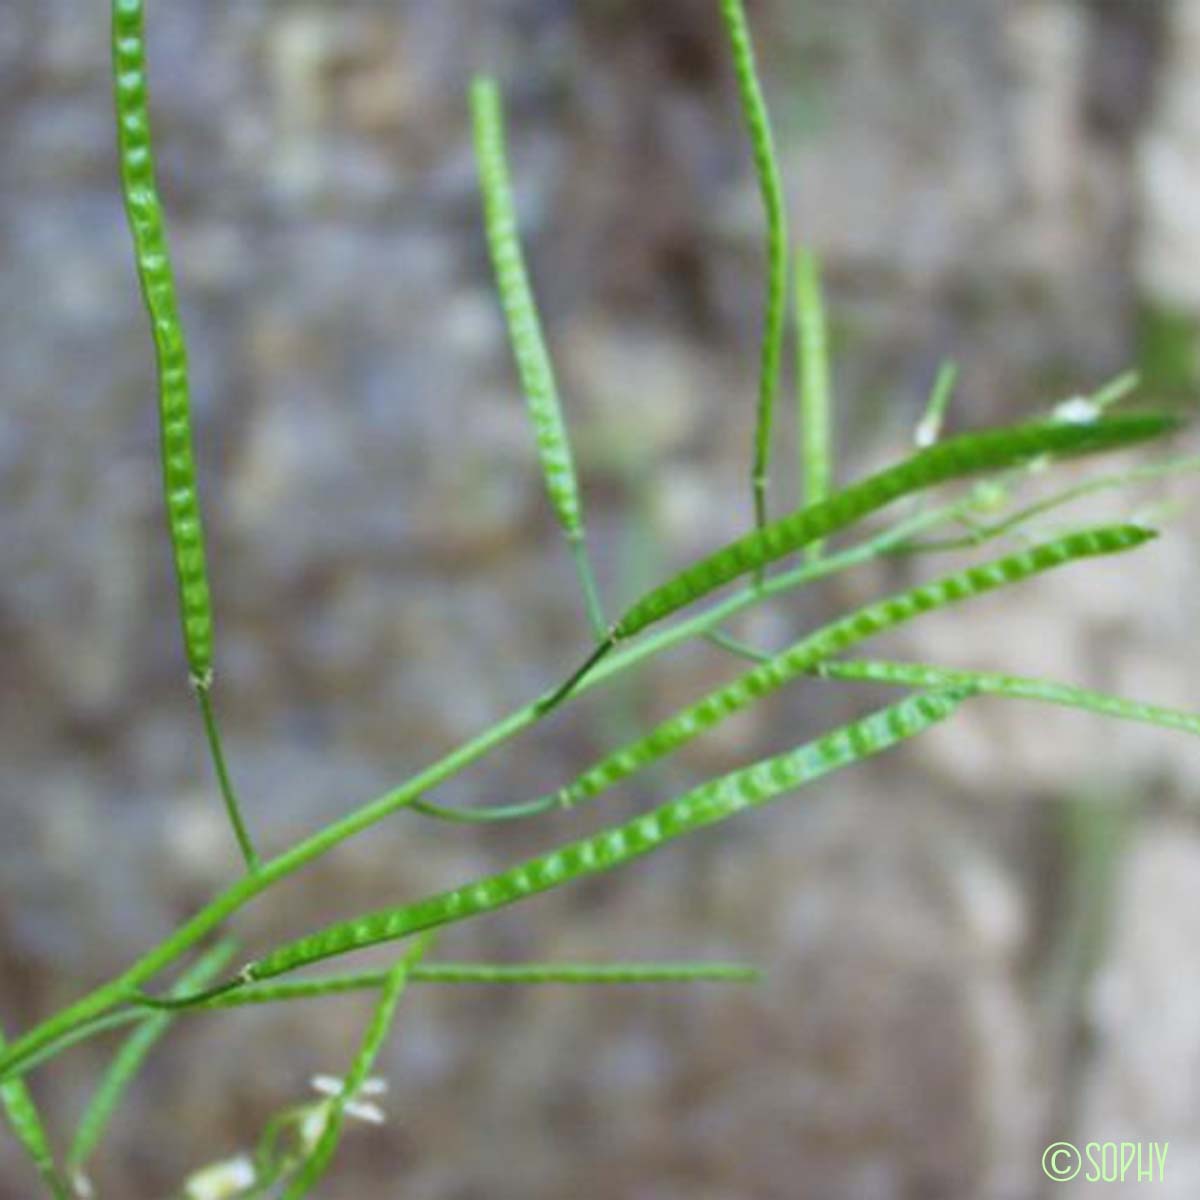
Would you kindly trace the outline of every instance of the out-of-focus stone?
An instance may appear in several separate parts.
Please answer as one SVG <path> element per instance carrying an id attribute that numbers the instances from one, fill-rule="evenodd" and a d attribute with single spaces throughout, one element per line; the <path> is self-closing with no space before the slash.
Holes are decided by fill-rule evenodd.
<path id="1" fill-rule="evenodd" d="M 1165 6 L 1168 11 L 1164 61 L 1158 77 L 1154 110 L 1139 153 L 1139 179 L 1141 220 L 1138 253 L 1138 277 L 1147 295 L 1158 302 L 1194 314 L 1200 313 L 1200 225 L 1194 200 L 1200 188 L 1200 60 L 1200 8 L 1183 0 Z"/>
<path id="2" fill-rule="evenodd" d="M 1200 1074 L 1200 1038 L 1195 1017 L 1200 998 L 1200 841 L 1191 822 L 1160 818 L 1148 823 L 1129 850 L 1114 909 L 1114 927 L 1110 948 L 1096 976 L 1091 999 L 1091 1029 L 1094 1051 L 1080 1089 L 1082 1100 L 1077 1119 L 1078 1141 L 1168 1143 L 1166 1171 L 1153 1185 L 1156 1192 L 1175 1200 L 1194 1196 L 1200 1186 L 1200 1093 L 1195 1082 Z M 1133 1177 L 1108 1187 L 1115 1196 L 1134 1196 L 1142 1185 Z M 1081 1175 L 1070 1189 L 1071 1196 L 1086 1196 L 1092 1186 Z"/>

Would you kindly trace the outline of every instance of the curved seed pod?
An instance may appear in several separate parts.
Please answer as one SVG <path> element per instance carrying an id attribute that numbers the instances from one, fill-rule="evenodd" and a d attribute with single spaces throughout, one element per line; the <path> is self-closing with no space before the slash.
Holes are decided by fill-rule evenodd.
<path id="1" fill-rule="evenodd" d="M 729 582 L 847 526 L 903 496 L 963 476 L 1008 466 L 1046 454 L 1075 455 L 1128 445 L 1162 435 L 1178 426 L 1176 419 L 1153 414 L 1107 418 L 1083 426 L 1042 422 L 957 437 L 922 450 L 904 461 L 834 495 L 818 505 L 807 507 L 722 547 L 652 591 L 630 608 L 614 627 L 614 641 L 629 637 Z"/>
<path id="2" fill-rule="evenodd" d="M 192 679 L 200 688 L 208 685 L 212 668 L 213 624 L 192 442 L 187 353 L 178 310 L 161 204 L 156 187 L 150 127 L 142 0 L 112 0 L 113 63 L 121 186 L 128 223 L 134 243 L 137 271 L 152 330 L 157 355 L 164 492 L 173 551 L 186 656 Z"/>
<path id="3" fill-rule="evenodd" d="M 855 660 L 819 664 L 815 671 L 822 677 L 915 687 L 970 686 L 980 693 L 1037 701 L 1076 708 L 1105 716 L 1158 726 L 1200 736 L 1200 715 L 1172 708 L 1148 704 L 1049 680 L 996 673 L 952 669 L 922 664 Z"/>
<path id="4" fill-rule="evenodd" d="M 544 802 L 569 806 L 596 795 L 632 775 L 811 670 L 818 663 L 862 641 L 932 611 L 973 598 L 1080 559 L 1132 550 L 1156 535 L 1137 526 L 1122 525 L 1085 530 L 982 564 L 955 572 L 858 609 L 829 624 L 667 719 L 646 735 L 613 752 Z"/>
<path id="5" fill-rule="evenodd" d="M 347 1102 L 359 1092 L 366 1080 L 393 1021 L 397 1004 L 407 984 L 410 970 L 424 956 L 432 937 L 427 935 L 418 940 L 388 972 L 380 997 L 351 1068 L 343 1081 L 340 1092 L 330 1104 L 323 1129 L 311 1154 L 284 1193 L 285 1200 L 298 1200 L 308 1194 L 326 1171 L 339 1143 Z"/>
<path id="6" fill-rule="evenodd" d="M 163 1036 L 174 1018 L 172 1014 L 164 1011 L 147 1015 L 121 1046 L 81 1118 L 67 1157 L 67 1165 L 73 1172 L 81 1169 L 99 1144 L 111 1118 L 125 1091 L 156 1042 Z M 234 943 L 226 941 L 216 945 L 181 976 L 174 990 L 178 994 L 185 994 L 205 984 L 225 966 L 234 951 Z"/>
<path id="7" fill-rule="evenodd" d="M 69 1190 L 57 1167 L 36 1103 L 23 1078 L 15 1076 L 0 1082 L 0 1101 L 13 1134 L 22 1145 L 46 1186 L 56 1200 L 69 1200 Z M 0 1032 L 0 1050 L 5 1046 L 4 1036 Z"/>
<path id="8" fill-rule="evenodd" d="M 787 222 L 782 182 L 766 102 L 758 76 L 752 40 L 741 0 L 721 0 L 721 13 L 731 49 L 743 115 L 750 138 L 755 169 L 766 222 L 767 277 L 752 474 L 752 486 L 757 527 L 765 526 L 767 517 L 766 499 L 775 404 L 785 335 L 787 292 Z"/>
<path id="9" fill-rule="evenodd" d="M 535 435 L 544 482 L 553 508 L 570 545 L 590 624 L 598 640 L 608 632 L 587 547 L 579 488 L 554 372 L 520 244 L 506 154 L 503 111 L 498 87 L 490 78 L 477 78 L 470 89 L 473 127 L 487 239 L 497 287 L 508 330 L 510 342 Z"/>
<path id="10" fill-rule="evenodd" d="M 253 870 L 259 863 L 227 772 L 208 693 L 212 681 L 213 622 L 192 441 L 187 349 L 179 315 L 162 209 L 156 186 L 148 104 L 143 0 L 112 0 L 112 62 L 117 119 L 120 180 L 126 216 L 134 244 L 137 271 L 156 349 L 163 485 L 175 567 L 184 645 L 191 680 L 197 691 L 218 781 L 230 821 L 247 865 Z"/>
<path id="11" fill-rule="evenodd" d="M 582 517 L 574 465 L 560 404 L 553 368 L 543 337 L 541 324 L 520 245 L 506 157 L 504 122 L 499 89 L 491 78 L 476 78 L 470 90 L 476 156 L 484 207 L 485 227 L 500 299 L 509 331 L 512 349 L 534 428 L 547 491 L 567 538 L 576 539 L 582 535 Z"/>
<path id="12" fill-rule="evenodd" d="M 342 922 L 285 945 L 246 966 L 240 978 L 248 984 L 271 978 L 317 961 L 489 912 L 580 878 L 606 872 L 649 853 L 681 837 L 755 807 L 914 736 L 948 717 L 971 690 L 963 687 L 909 697 L 801 747 L 714 780 L 646 814 L 523 863 L 509 870 L 416 902 Z"/>
<path id="13" fill-rule="evenodd" d="M 531 985 L 547 984 L 594 985 L 686 983 L 696 982 L 749 983 L 760 981 L 762 973 L 753 967 L 723 963 L 533 963 L 509 964 L 462 963 L 433 963 L 414 966 L 408 974 L 412 984 Z M 205 1008 L 229 1008 L 299 999 L 310 999 L 348 992 L 377 989 L 385 984 L 389 972 L 379 970 L 360 972 L 309 980 L 266 983 L 233 991 L 198 1006 Z"/>

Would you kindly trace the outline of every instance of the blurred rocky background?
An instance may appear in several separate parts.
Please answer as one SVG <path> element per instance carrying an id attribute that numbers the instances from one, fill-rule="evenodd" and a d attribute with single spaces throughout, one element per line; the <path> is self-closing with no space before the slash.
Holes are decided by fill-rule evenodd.
<path id="1" fill-rule="evenodd" d="M 611 608 L 745 525 L 761 271 L 759 207 L 714 0 L 287 0 L 158 0 L 150 5 L 153 117 L 194 373 L 195 416 L 219 627 L 217 699 L 234 772 L 262 847 L 276 849 L 397 781 L 562 676 L 587 638 L 566 553 L 547 513 L 481 238 L 464 88 L 480 66 L 503 79 L 521 219 L 581 465 L 599 572 Z M 1164 1200 L 1200 1190 L 1200 843 L 1193 813 L 1200 759 L 1185 737 L 987 700 L 921 743 L 629 871 L 448 934 L 443 955 L 494 959 L 734 956 L 769 968 L 762 988 L 412 992 L 384 1056 L 390 1124 L 351 1130 L 323 1196 L 453 1200 L 576 1196 L 607 1200 L 926 1200 L 1050 1195 L 1038 1161 L 1055 1139 L 1169 1141 Z M 1155 400 L 1189 402 L 1200 299 L 1200 5 L 1191 0 L 762 0 L 750 6 L 783 153 L 795 232 L 825 257 L 835 335 L 843 480 L 905 450 L 940 358 L 962 365 L 954 428 L 1010 419 L 1137 365 Z M 123 966 L 237 871 L 183 672 L 158 487 L 152 358 L 116 187 L 105 3 L 9 0 L 0 6 L 0 1008 L 9 1031 L 26 1025 Z M 1195 708 L 1196 516 L 1185 509 L 1136 561 L 1091 564 L 929 622 L 886 649 L 968 666 L 1011 667 Z M 184 1020 L 147 1066 L 94 1169 L 101 1198 L 166 1198 L 188 1170 L 252 1144 L 268 1115 L 306 1095 L 310 1073 L 343 1069 L 368 1009 L 356 999 Z M 587 815 L 476 832 L 400 814 L 259 903 L 236 926 L 250 946 L 469 878 L 588 825 Z M 736 669 L 714 649 L 693 648 L 576 706 L 443 789 L 450 804 L 517 800 L 559 783 L 604 748 Z M 870 698 L 847 686 L 800 686 L 605 804 L 613 817 L 862 711 Z M 918 576 L 913 564 L 868 570 L 787 599 L 740 631 L 776 646 L 836 609 Z M 34 1087 L 61 1139 L 112 1048 L 96 1041 L 38 1072 Z M 6 1142 L 0 1149 L 0 1197 L 29 1198 L 35 1183 Z M 796 495 L 785 417 L 774 487 L 777 510 Z"/>

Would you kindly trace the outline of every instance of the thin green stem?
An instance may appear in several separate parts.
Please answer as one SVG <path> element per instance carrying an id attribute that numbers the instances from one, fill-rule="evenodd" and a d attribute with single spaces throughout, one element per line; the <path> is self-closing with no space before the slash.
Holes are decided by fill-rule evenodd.
<path id="1" fill-rule="evenodd" d="M 440 820 L 464 824 L 485 824 L 523 819 L 543 814 L 561 806 L 556 795 L 550 795 L 526 802 L 473 808 L 453 807 L 422 799 L 413 800 L 408 807 L 413 811 Z"/>
<path id="2" fill-rule="evenodd" d="M 584 600 L 587 619 L 595 641 L 602 644 L 607 638 L 609 632 L 594 571 L 584 537 L 581 535 L 569 538 L 569 545 Z"/>
<path id="3" fill-rule="evenodd" d="M 211 759 L 229 820 L 249 873 L 253 873 L 260 868 L 261 863 L 246 825 L 228 769 L 211 697 L 211 686 L 207 683 L 196 683 L 194 688 L 201 713 Z"/>
<path id="4" fill-rule="evenodd" d="M 1132 700 L 1056 681 L 991 672 L 946 668 L 937 665 L 870 660 L 846 660 L 822 663 L 813 668 L 812 673 L 824 678 L 888 684 L 915 688 L 968 686 L 976 692 L 1077 708 L 1105 716 L 1153 725 L 1200 736 L 1200 714 Z"/>
<path id="5" fill-rule="evenodd" d="M 11 1130 L 26 1152 L 46 1187 L 57 1200 L 69 1200 L 69 1190 L 55 1160 L 38 1107 L 24 1079 L 18 1078 L 6 1078 L 0 1084 L 0 1105 L 3 1109 Z M 5 1047 L 5 1036 L 0 1030 L 0 1051 Z"/>
<path id="6" fill-rule="evenodd" d="M 81 1170 L 98 1146 L 123 1095 L 154 1045 L 166 1032 L 173 1018 L 171 1014 L 159 1012 L 149 1016 L 122 1044 L 81 1118 L 66 1161 L 73 1174 Z M 217 944 L 181 976 L 173 990 L 180 995 L 190 992 L 216 975 L 226 964 L 234 952 L 236 946 L 231 940 Z"/>
<path id="7" fill-rule="evenodd" d="M 593 674 L 596 667 L 617 645 L 615 634 L 611 633 L 593 649 L 576 670 L 572 672 L 562 684 L 535 705 L 538 717 L 543 716 L 558 706 L 574 692 L 578 691 L 588 675 Z"/>
<path id="8" fill-rule="evenodd" d="M 897 548 L 898 553 L 920 553 L 975 548 L 987 541 L 1000 537 L 1026 524 L 1032 519 L 1089 495 L 1168 477 L 1177 474 L 1200 470 L 1200 454 L 1172 459 L 1158 463 L 1146 464 L 1124 471 L 1095 478 L 1062 490 L 1018 510 L 999 522 L 974 524 L 968 534 L 956 537 L 909 542 Z"/>
<path id="9" fill-rule="evenodd" d="M 797 325 L 797 424 L 799 440 L 799 470 L 803 488 L 802 501 L 807 507 L 822 502 L 831 493 L 833 476 L 832 425 L 832 396 L 827 326 L 819 261 L 811 251 L 801 247 L 795 254 L 795 282 Z M 821 541 L 807 547 L 806 556 L 811 560 L 819 559 L 823 551 Z"/>
<path id="10" fill-rule="evenodd" d="M 1141 379 L 1138 371 L 1131 370 L 1120 374 L 1099 389 L 1090 396 L 1092 403 L 1102 410 L 1110 407 L 1131 394 L 1140 386 Z"/>
<path id="11" fill-rule="evenodd" d="M 73 1046 L 102 1034 L 145 1019 L 151 1014 L 149 1009 L 133 1006 L 109 1012 L 76 1025 L 67 1032 L 48 1042 L 36 1051 L 25 1056 L 15 1065 L 6 1065 L 0 1073 L 0 1081 L 28 1073 L 45 1062 L 56 1057 Z"/>
<path id="12" fill-rule="evenodd" d="M 747 965 L 724 963 L 529 963 L 507 964 L 448 962 L 422 964 L 411 971 L 410 982 L 422 985 L 515 985 L 554 984 L 575 985 L 660 984 L 686 982 L 748 983 L 760 981 L 763 972 Z M 176 1017 L 198 1012 L 297 999 L 306 999 L 382 986 L 387 970 L 346 973 L 307 980 L 260 984 L 229 989 L 196 1003 L 194 995 L 173 1013 Z M 19 1067 L 11 1069 L 4 1079 L 26 1074 L 81 1041 L 118 1028 L 156 1021 L 162 1009 L 135 1002 L 84 1024 L 24 1060 Z"/>
<path id="13" fill-rule="evenodd" d="M 432 940 L 431 933 L 418 938 L 414 944 L 387 973 L 381 989 L 380 997 L 357 1054 L 337 1096 L 331 1101 L 326 1112 L 324 1124 L 315 1146 L 284 1194 L 284 1200 L 301 1200 L 323 1176 L 337 1148 L 347 1105 L 357 1094 L 365 1082 L 392 1025 L 398 1002 L 409 980 L 410 972 L 423 956 Z"/>
<path id="14" fill-rule="evenodd" d="M 770 661 L 772 657 L 769 653 L 764 652 L 735 637 L 720 629 L 712 629 L 703 636 L 714 645 L 750 662 L 759 663 Z"/>
<path id="15" fill-rule="evenodd" d="M 412 984 L 495 985 L 614 985 L 707 982 L 730 983 L 754 983 L 762 978 L 760 970 L 739 964 L 719 963 L 528 963 L 516 964 L 436 963 L 418 965 L 409 972 Z M 348 992 L 377 989 L 385 983 L 388 973 L 385 969 L 326 976 L 322 978 L 268 983 L 246 987 L 193 1007 L 190 1011 L 248 1006 L 300 999 L 311 999 Z"/>
<path id="16" fill-rule="evenodd" d="M 941 364 L 935 379 L 926 408 L 916 430 L 914 440 L 919 449 L 933 444 L 938 440 L 958 377 L 958 366 L 949 360 Z"/>

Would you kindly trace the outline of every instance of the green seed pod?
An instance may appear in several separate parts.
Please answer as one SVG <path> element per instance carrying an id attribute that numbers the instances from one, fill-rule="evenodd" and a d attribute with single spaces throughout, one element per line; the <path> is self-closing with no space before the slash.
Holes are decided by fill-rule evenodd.
<path id="1" fill-rule="evenodd" d="M 766 223 L 766 292 L 752 470 L 752 486 L 756 525 L 761 528 L 767 520 L 766 494 L 768 482 L 775 404 L 785 335 L 787 295 L 788 239 L 784 194 L 767 105 L 758 75 L 752 40 L 741 0 L 721 0 L 721 13 L 730 45 L 743 115 L 749 136 L 757 180 Z"/>
<path id="2" fill-rule="evenodd" d="M 579 485 L 551 359 L 543 336 L 542 325 L 520 244 L 506 154 L 504 122 L 500 93 L 493 79 L 478 77 L 470 89 L 473 127 L 487 239 L 497 287 L 518 372 L 534 432 L 544 482 L 553 509 L 570 547 L 592 633 L 601 642 L 608 633 L 596 579 L 587 547 Z"/>
<path id="3" fill-rule="evenodd" d="M 1178 427 L 1172 417 L 1148 414 L 1118 417 L 1078 425 L 1041 422 L 957 437 L 924 449 L 904 461 L 836 494 L 819 504 L 802 509 L 730 543 L 680 573 L 646 595 L 626 612 L 614 627 L 614 641 L 626 638 L 728 583 L 841 529 L 906 495 L 960 477 L 1009 466 L 1043 455 L 1075 455 L 1120 447 L 1156 437 Z"/>
<path id="4" fill-rule="evenodd" d="M 840 618 L 667 719 L 649 733 L 610 754 L 548 800 L 568 806 L 599 794 L 808 672 L 817 664 L 860 642 L 934 610 L 968 600 L 1079 559 L 1124 552 L 1138 547 L 1156 535 L 1138 526 L 1122 525 L 1083 530 L 987 563 L 960 570 L 859 609 Z"/>
<path id="5" fill-rule="evenodd" d="M 809 744 L 712 781 L 633 820 L 572 843 L 503 872 L 405 906 L 369 914 L 337 924 L 287 944 L 246 966 L 239 978 L 248 985 L 324 959 L 486 913 L 575 880 L 614 869 L 647 854 L 676 839 L 762 804 L 919 734 L 949 716 L 971 690 L 962 688 L 918 694 L 841 728 Z"/>
<path id="6" fill-rule="evenodd" d="M 479 78 L 472 83 L 471 100 L 476 154 L 484 209 L 485 227 L 499 294 L 507 325 L 512 349 L 534 430 L 545 485 L 558 520 L 569 540 L 576 541 L 583 537 L 583 521 L 576 474 L 552 365 L 520 245 L 506 157 L 504 121 L 499 91 L 493 79 Z"/>
<path id="7" fill-rule="evenodd" d="M 186 656 L 192 680 L 200 688 L 208 687 L 212 671 L 213 626 L 192 441 L 187 352 L 179 316 L 161 205 L 156 186 L 149 114 L 142 0 L 112 0 L 113 64 L 121 186 L 128 223 L 134 241 L 137 270 L 156 348 L 164 494 L 173 551 Z"/>

